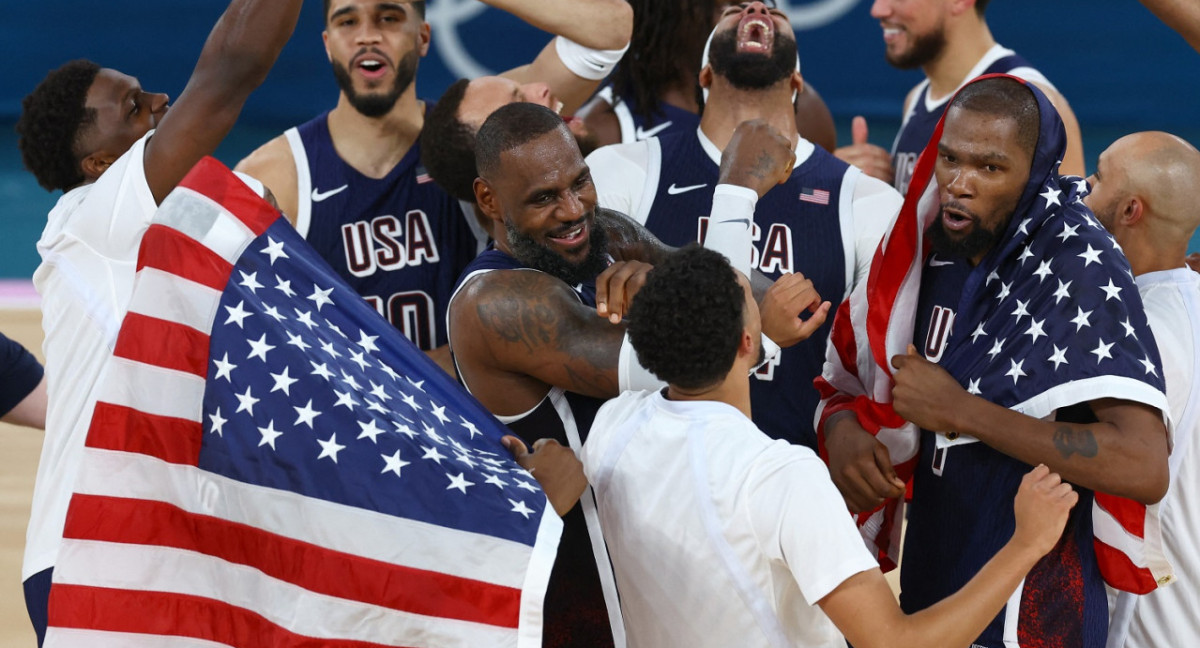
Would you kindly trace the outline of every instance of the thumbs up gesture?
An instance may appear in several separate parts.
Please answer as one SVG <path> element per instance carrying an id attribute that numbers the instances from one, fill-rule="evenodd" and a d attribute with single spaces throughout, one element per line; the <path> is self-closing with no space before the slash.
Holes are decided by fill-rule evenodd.
<path id="1" fill-rule="evenodd" d="M 868 127 L 865 117 L 857 116 L 853 118 L 851 130 L 852 140 L 852 145 L 838 148 L 834 151 L 835 156 L 850 164 L 854 165 L 868 175 L 879 179 L 891 185 L 894 179 L 894 173 L 889 152 L 882 148 L 868 142 Z"/>

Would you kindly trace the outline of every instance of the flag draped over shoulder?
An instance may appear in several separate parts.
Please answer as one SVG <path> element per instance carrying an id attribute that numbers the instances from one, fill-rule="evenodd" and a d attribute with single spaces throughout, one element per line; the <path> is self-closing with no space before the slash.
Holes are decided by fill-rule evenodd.
<path id="1" fill-rule="evenodd" d="M 1064 127 L 1052 105 L 1036 87 L 1026 84 L 1037 99 L 1042 120 L 1030 179 L 1003 237 L 967 278 L 949 342 L 939 362 L 970 393 L 1035 418 L 1045 418 L 1060 408 L 1105 397 L 1141 402 L 1167 412 L 1160 360 L 1129 265 L 1115 241 L 1082 203 L 1088 185 L 1080 178 L 1059 176 L 1057 172 L 1066 144 Z M 869 276 L 837 310 L 824 373 L 814 381 L 823 399 L 817 415 L 820 426 L 834 413 L 852 409 L 862 425 L 888 447 L 899 477 L 911 479 L 920 441 L 919 429 L 899 417 L 891 407 L 892 378 L 890 360 L 912 343 L 926 249 L 923 232 L 941 212 L 934 172 L 942 130 L 940 121 L 931 141 L 918 160 L 908 194 L 897 221 L 875 254 Z M 1104 580 L 1120 589 L 1144 594 L 1173 577 L 1163 554 L 1157 508 L 1096 492 L 1092 513 L 1096 554 Z M 886 569 L 896 566 L 902 503 L 892 500 L 882 509 L 858 516 L 863 535 Z M 953 440 L 937 434 L 938 447 L 975 442 L 967 436 Z"/>
<path id="2" fill-rule="evenodd" d="M 506 429 L 339 279 L 283 218 L 216 160 L 201 161 L 161 206 L 141 245 L 135 291 L 101 387 L 69 513 L 50 597 L 47 646 L 540 646 L 543 599 L 562 524 L 538 486 L 498 442 Z"/>

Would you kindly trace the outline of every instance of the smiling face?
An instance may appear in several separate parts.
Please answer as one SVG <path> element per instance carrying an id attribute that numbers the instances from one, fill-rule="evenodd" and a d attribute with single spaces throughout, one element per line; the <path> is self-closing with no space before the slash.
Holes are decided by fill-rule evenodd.
<path id="1" fill-rule="evenodd" d="M 1033 156 L 1032 151 L 1021 145 L 1018 121 L 1014 118 L 974 111 L 952 106 L 946 114 L 935 170 L 942 212 L 929 231 L 935 247 L 951 255 L 965 257 L 978 264 L 1004 232 L 1019 202 L 1030 175 Z"/>
<path id="2" fill-rule="evenodd" d="M 411 86 L 415 78 L 419 58 L 428 51 L 430 29 L 410 2 L 381 2 L 366 0 L 333 0 L 330 5 L 323 38 L 339 88 L 353 107 L 367 117 L 377 117 L 387 113 Z"/>
<path id="3" fill-rule="evenodd" d="M 709 61 L 714 73 L 726 79 L 736 88 L 744 90 L 758 90 L 770 87 L 791 76 L 796 66 L 796 41 L 786 15 L 780 10 L 768 7 L 760 2 L 743 3 L 726 8 L 717 24 L 709 52 Z"/>
<path id="4" fill-rule="evenodd" d="M 879 20 L 883 31 L 886 60 L 899 69 L 914 69 L 930 63 L 942 52 L 946 44 L 946 21 L 949 14 L 948 2 L 944 0 L 875 0 L 871 8 L 871 16 Z"/>

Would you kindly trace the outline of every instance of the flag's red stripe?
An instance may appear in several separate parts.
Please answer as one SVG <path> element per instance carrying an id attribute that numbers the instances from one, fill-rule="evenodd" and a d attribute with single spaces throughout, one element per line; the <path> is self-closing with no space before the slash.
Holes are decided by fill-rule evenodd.
<path id="1" fill-rule="evenodd" d="M 253 233 L 256 238 L 280 218 L 280 213 L 259 196 L 215 158 L 205 157 L 199 161 L 181 182 L 180 186 L 186 187 L 207 196 L 224 207 L 245 224 Z"/>
<path id="2" fill-rule="evenodd" d="M 1145 534 L 1144 528 L 1146 513 L 1146 506 L 1133 500 L 1105 493 L 1095 492 L 1095 504 L 1101 507 L 1106 511 L 1129 533 L 1139 538 L 1144 538 Z"/>
<path id="3" fill-rule="evenodd" d="M 1097 539 L 1093 539 L 1093 544 L 1098 564 L 1105 581 L 1111 586 L 1119 589 L 1137 594 L 1145 594 L 1156 589 L 1158 585 L 1149 569 L 1139 567 L 1130 561 L 1127 555 Z"/>
<path id="4" fill-rule="evenodd" d="M 179 231 L 160 224 L 152 224 L 144 236 L 140 250 L 137 269 L 140 271 L 143 267 L 155 268 L 187 279 L 221 292 L 228 282 L 233 266 L 206 246 Z"/>
<path id="5" fill-rule="evenodd" d="M 360 641 L 309 637 L 290 632 L 258 614 L 222 601 L 196 596 L 164 592 L 133 591 L 66 584 L 54 584 L 51 590 L 49 608 L 49 626 L 55 627 L 197 638 L 227 645 L 249 648 L 263 647 L 278 648 L 381 648 L 386 645 Z"/>
<path id="6" fill-rule="evenodd" d="M 154 501 L 74 494 L 64 536 L 78 539 L 166 546 L 197 552 L 256 568 L 267 575 L 319 593 L 422 615 L 455 619 L 501 627 L 517 628 L 521 590 L 424 570 L 400 566 L 335 551 L 220 518 L 189 513 L 173 505 Z"/>
<path id="7" fill-rule="evenodd" d="M 132 312 L 126 314 L 114 351 L 114 356 L 188 373 L 203 378 L 207 377 L 207 357 L 209 349 L 209 336 L 189 326 Z"/>
<path id="8" fill-rule="evenodd" d="M 201 423 L 178 418 L 155 415 L 123 406 L 98 401 L 94 410 L 88 434 L 86 445 L 92 448 L 130 452 L 151 456 L 173 464 L 197 465 L 199 458 L 203 432 Z"/>

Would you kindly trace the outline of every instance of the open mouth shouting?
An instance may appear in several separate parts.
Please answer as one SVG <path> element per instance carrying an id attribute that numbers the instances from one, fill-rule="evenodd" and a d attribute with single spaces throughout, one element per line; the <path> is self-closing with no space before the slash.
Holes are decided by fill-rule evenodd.
<path id="1" fill-rule="evenodd" d="M 955 203 L 943 204 L 941 214 L 942 224 L 947 231 L 954 232 L 963 232 L 972 226 L 979 218 L 969 210 L 962 206 Z"/>
<path id="2" fill-rule="evenodd" d="M 352 68 L 369 81 L 377 81 L 386 75 L 388 68 L 390 64 L 386 57 L 380 53 L 371 51 L 359 54 L 352 62 Z"/>
<path id="3" fill-rule="evenodd" d="M 742 53 L 752 53 L 769 54 L 774 43 L 775 27 L 770 17 L 762 14 L 748 14 L 739 22 L 737 34 L 737 52 Z"/>

